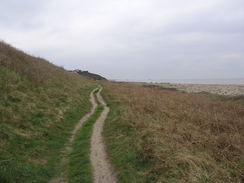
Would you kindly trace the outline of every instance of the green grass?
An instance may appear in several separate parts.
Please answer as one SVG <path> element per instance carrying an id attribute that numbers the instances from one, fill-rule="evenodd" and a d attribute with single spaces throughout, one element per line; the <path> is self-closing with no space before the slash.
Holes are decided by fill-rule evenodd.
<path id="1" fill-rule="evenodd" d="M 81 129 L 78 133 L 76 137 L 75 141 L 73 145 L 74 148 L 72 154 L 71 152 L 69 168 L 68 172 L 69 176 L 69 182 L 71 183 L 75 183 L 79 182 L 84 183 L 92 183 L 93 181 L 92 174 L 92 170 L 89 155 L 90 157 L 90 147 L 93 125 L 96 121 L 96 120 L 100 115 L 103 110 L 103 106 L 99 105 L 95 112 L 83 125 Z"/>
<path id="2" fill-rule="evenodd" d="M 49 63 L 43 59 L 32 57 L 3 43 L 0 43 L 0 182 L 7 183 L 44 183 L 51 179 L 56 173 L 56 168 L 60 159 L 60 155 L 64 145 L 70 135 L 70 132 L 83 115 L 89 111 L 91 106 L 89 99 L 90 92 L 96 87 L 96 83 Z"/>
<path id="3" fill-rule="evenodd" d="M 89 111 L 90 105 L 88 100 L 90 91 L 94 87 L 88 88 L 80 92 L 80 96 L 86 98 L 82 103 L 78 103 L 63 114 L 63 119 L 48 128 L 42 125 L 43 120 L 52 120 L 53 116 L 46 116 L 41 112 L 34 113 L 33 116 L 27 116 L 31 114 L 25 113 L 25 118 L 34 120 L 27 121 L 24 125 L 33 124 L 35 132 L 23 130 L 24 127 L 17 127 L 13 125 L 4 123 L 0 123 L 1 138 L 6 140 L 5 148 L 0 151 L 0 182 L 8 183 L 21 182 L 33 182 L 42 183 L 46 182 L 55 175 L 56 171 L 55 167 L 59 161 L 61 151 L 65 142 L 70 135 L 70 133 L 74 126 L 80 119 L 83 115 Z M 8 101 L 10 106 L 17 101 Z M 27 137 L 29 133 L 33 137 Z M 35 135 L 31 134 L 35 133 Z"/>

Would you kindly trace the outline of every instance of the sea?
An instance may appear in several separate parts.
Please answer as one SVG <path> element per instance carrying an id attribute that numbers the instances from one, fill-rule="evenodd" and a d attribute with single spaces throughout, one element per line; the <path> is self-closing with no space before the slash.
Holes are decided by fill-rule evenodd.
<path id="1" fill-rule="evenodd" d="M 137 80 L 133 80 L 129 79 L 123 80 L 119 79 L 115 79 L 112 81 L 136 82 L 141 82 L 158 83 L 170 83 L 187 84 L 212 84 L 229 85 L 244 85 L 244 78 L 240 78 L 236 79 L 155 79 Z"/>
<path id="2" fill-rule="evenodd" d="M 212 84 L 229 85 L 244 85 L 244 79 L 163 79 L 156 82 L 167 83 L 172 83 L 189 84 Z"/>

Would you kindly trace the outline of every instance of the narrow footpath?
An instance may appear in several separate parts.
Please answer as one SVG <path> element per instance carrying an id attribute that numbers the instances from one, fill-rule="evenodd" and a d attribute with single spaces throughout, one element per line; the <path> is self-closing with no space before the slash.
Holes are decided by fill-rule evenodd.
<path id="1" fill-rule="evenodd" d="M 98 101 L 104 108 L 101 114 L 94 124 L 93 129 L 91 140 L 91 150 L 90 159 L 92 167 L 94 183 L 115 183 L 117 182 L 115 174 L 113 169 L 110 163 L 106 152 L 104 140 L 102 134 L 104 124 L 108 114 L 110 110 L 109 108 L 103 99 L 101 95 L 102 88 L 97 88 L 91 92 L 90 97 L 90 101 L 92 105 L 91 111 L 84 116 L 74 128 L 68 141 L 65 145 L 62 155 L 61 161 L 59 166 L 60 168 L 56 177 L 55 177 L 48 183 L 68 183 L 67 174 L 67 169 L 69 161 L 69 155 L 73 150 L 72 145 L 74 141 L 78 131 L 82 128 L 82 126 L 95 112 L 98 105 L 97 103 Z M 94 94 L 97 90 L 100 90 L 96 94 L 97 102 L 96 100 Z"/>
<path id="2" fill-rule="evenodd" d="M 115 174 L 110 163 L 107 155 L 106 152 L 104 140 L 102 134 L 104 123 L 110 110 L 109 108 L 103 99 L 101 95 L 102 88 L 101 87 L 99 91 L 97 94 L 97 99 L 100 104 L 103 105 L 104 109 L 102 113 L 95 123 L 93 129 L 93 133 L 91 139 L 91 153 L 90 157 L 93 169 L 93 171 L 94 183 L 115 183 L 117 182 Z"/>

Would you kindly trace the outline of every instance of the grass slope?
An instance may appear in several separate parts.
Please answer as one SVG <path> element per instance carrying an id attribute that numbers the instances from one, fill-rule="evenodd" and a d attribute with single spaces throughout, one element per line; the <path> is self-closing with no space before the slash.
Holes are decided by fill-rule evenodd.
<path id="1" fill-rule="evenodd" d="M 73 73 L 67 71 L 50 63 L 43 59 L 30 56 L 0 41 L 0 182 L 11 183 L 18 182 L 33 182 L 42 183 L 46 182 L 55 175 L 55 167 L 59 159 L 59 153 L 68 137 L 70 132 L 73 127 L 84 114 L 88 112 L 91 106 L 89 99 L 89 93 L 95 87 L 95 83 Z"/>
<path id="2" fill-rule="evenodd" d="M 201 183 L 224 183 L 243 182 L 244 158 L 244 114 L 243 97 L 235 98 L 212 97 L 204 95 L 190 94 L 156 88 L 152 88 L 137 86 L 130 84 L 107 83 L 103 95 L 111 107 L 111 111 L 105 125 L 104 134 L 108 151 L 116 168 L 119 181 L 125 183 L 133 182 L 137 183 L 148 182 L 163 182 L 168 183 L 172 182 Z"/>

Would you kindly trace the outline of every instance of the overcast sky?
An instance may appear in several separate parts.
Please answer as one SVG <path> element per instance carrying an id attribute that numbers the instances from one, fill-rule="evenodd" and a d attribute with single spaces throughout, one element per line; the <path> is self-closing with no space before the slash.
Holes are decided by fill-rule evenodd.
<path id="1" fill-rule="evenodd" d="M 101 74 L 110 79 L 135 80 L 181 79 L 218 78 L 244 78 L 244 0 L 68 0 L 1 0 L 0 9 L 0 39 L 33 55 L 45 58 L 54 63 L 67 69 L 81 69 Z"/>

